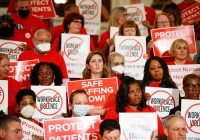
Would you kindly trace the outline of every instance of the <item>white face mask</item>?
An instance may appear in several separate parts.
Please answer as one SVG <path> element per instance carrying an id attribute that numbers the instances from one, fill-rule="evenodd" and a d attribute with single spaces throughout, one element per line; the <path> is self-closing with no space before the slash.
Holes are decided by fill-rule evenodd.
<path id="1" fill-rule="evenodd" d="M 112 69 L 114 72 L 114 73 L 118 75 L 123 73 L 125 68 L 124 66 L 120 65 L 119 65 L 115 67 L 112 67 Z"/>
<path id="2" fill-rule="evenodd" d="M 90 107 L 88 106 L 90 105 L 74 105 L 74 110 L 73 110 L 75 115 L 78 117 L 80 117 L 85 116 L 88 112 Z"/>
<path id="3" fill-rule="evenodd" d="M 50 50 L 50 48 L 51 44 L 49 43 L 44 43 L 36 45 L 40 52 L 46 52 Z"/>
<path id="4" fill-rule="evenodd" d="M 28 105 L 24 107 L 23 107 L 20 113 L 26 118 L 31 118 L 33 115 L 35 111 L 34 107 L 30 106 L 32 105 Z"/>

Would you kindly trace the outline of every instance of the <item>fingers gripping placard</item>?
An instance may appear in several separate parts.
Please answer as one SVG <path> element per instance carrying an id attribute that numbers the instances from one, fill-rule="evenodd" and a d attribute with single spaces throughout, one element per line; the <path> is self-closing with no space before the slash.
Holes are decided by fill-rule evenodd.
<path id="1" fill-rule="evenodd" d="M 41 122 L 43 122 L 43 120 L 47 120 L 58 114 L 60 114 L 67 111 L 66 108 L 66 87 L 64 86 L 31 86 L 31 88 L 36 94 L 36 109 L 34 114 L 33 117 L 34 118 Z"/>

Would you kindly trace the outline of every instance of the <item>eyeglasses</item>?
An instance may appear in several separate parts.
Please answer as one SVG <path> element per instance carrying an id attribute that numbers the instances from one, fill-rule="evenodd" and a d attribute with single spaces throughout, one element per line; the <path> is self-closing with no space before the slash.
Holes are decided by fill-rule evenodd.
<path id="1" fill-rule="evenodd" d="M 200 89 L 200 84 L 192 85 L 194 84 L 186 84 L 187 89 L 190 90 L 194 90 L 194 86 L 196 89 L 197 90 L 199 91 Z"/>
<path id="2" fill-rule="evenodd" d="M 38 43 L 50 43 L 50 40 L 48 39 L 43 39 L 39 38 L 41 39 L 34 39 L 38 41 Z"/>
<path id="3" fill-rule="evenodd" d="M 82 26 L 82 21 L 71 21 L 74 22 L 76 24 L 81 24 Z"/>
<path id="4" fill-rule="evenodd" d="M 163 21 L 161 22 L 157 22 L 157 24 L 161 25 L 165 24 L 169 24 L 169 21 Z"/>

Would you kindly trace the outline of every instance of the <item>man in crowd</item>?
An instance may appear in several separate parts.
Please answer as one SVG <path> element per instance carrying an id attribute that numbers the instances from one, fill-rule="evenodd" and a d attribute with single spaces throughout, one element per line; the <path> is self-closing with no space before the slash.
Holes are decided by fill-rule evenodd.
<path id="1" fill-rule="evenodd" d="M 58 52 L 52 51 L 51 52 L 50 47 L 51 43 L 50 45 L 51 36 L 50 32 L 44 29 L 41 29 L 37 31 L 36 32 L 33 39 L 34 45 L 35 46 L 34 49 L 25 51 L 26 52 L 21 53 L 18 59 L 18 61 L 23 61 L 28 60 L 39 59 L 40 62 L 51 62 L 55 64 L 59 67 L 62 72 L 63 76 L 63 78 L 68 78 L 66 66 L 63 58 Z"/>
<path id="2" fill-rule="evenodd" d="M 29 49 L 33 49 L 34 47 L 32 40 L 34 33 L 39 29 L 44 29 L 44 25 L 41 19 L 40 19 L 36 17 L 31 15 L 30 12 L 30 7 L 31 5 L 30 0 L 15 0 L 15 6 L 17 13 L 11 14 L 12 20 L 13 18 L 15 25 L 16 23 L 16 27 L 14 32 L 14 36 L 9 39 L 12 40 L 27 42 L 27 47 L 28 45 Z"/>
<path id="3" fill-rule="evenodd" d="M 18 117 L 14 116 L 11 116 L 2 114 L 0 117 L 0 140 L 22 140 L 23 136 L 24 138 L 22 131 L 21 121 Z"/>
<path id="4" fill-rule="evenodd" d="M 113 139 L 118 140 L 120 139 L 120 126 L 118 122 L 114 120 L 110 119 L 109 119 L 102 121 L 100 125 L 100 140 L 106 140 L 110 139 L 109 140 Z"/>
<path id="5" fill-rule="evenodd" d="M 183 80 L 183 89 L 185 93 L 185 95 L 184 99 L 199 100 L 200 92 L 200 78 L 195 74 L 189 74 L 185 76 Z M 174 114 L 181 114 L 181 103 L 178 103 L 180 104 L 176 107 L 170 110 L 170 111 L 169 115 Z"/>
<path id="6" fill-rule="evenodd" d="M 164 122 L 164 130 L 166 137 L 167 135 L 167 140 L 186 140 L 186 135 L 187 131 L 186 127 L 186 123 L 184 119 L 180 114 L 175 114 L 177 115 L 171 115 L 166 118 Z"/>

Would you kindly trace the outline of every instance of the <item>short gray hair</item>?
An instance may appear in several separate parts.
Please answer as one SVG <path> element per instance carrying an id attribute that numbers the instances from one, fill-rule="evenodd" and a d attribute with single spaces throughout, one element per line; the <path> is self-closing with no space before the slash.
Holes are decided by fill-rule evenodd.
<path id="1" fill-rule="evenodd" d="M 184 120 L 185 121 L 182 115 L 178 114 L 173 114 L 171 115 L 170 115 L 165 119 L 164 124 L 164 128 L 169 128 L 170 122 L 172 118 L 179 118 Z"/>
<path id="2" fill-rule="evenodd" d="M 21 123 L 21 121 L 18 117 L 9 115 L 1 115 L 0 118 L 0 128 L 6 130 L 8 129 L 8 124 L 14 121 L 17 122 Z"/>
<path id="3" fill-rule="evenodd" d="M 50 41 L 52 37 L 50 32 L 44 29 L 40 29 L 36 31 L 34 35 L 34 39 L 37 37 L 38 33 L 43 32 L 47 32 L 49 35 L 50 37 Z"/>
<path id="4" fill-rule="evenodd" d="M 124 59 L 124 56 L 120 53 L 116 52 L 112 52 L 112 54 L 111 52 L 108 58 L 108 62 L 111 66 L 112 59 L 113 60 L 116 56 L 121 57 Z"/>

